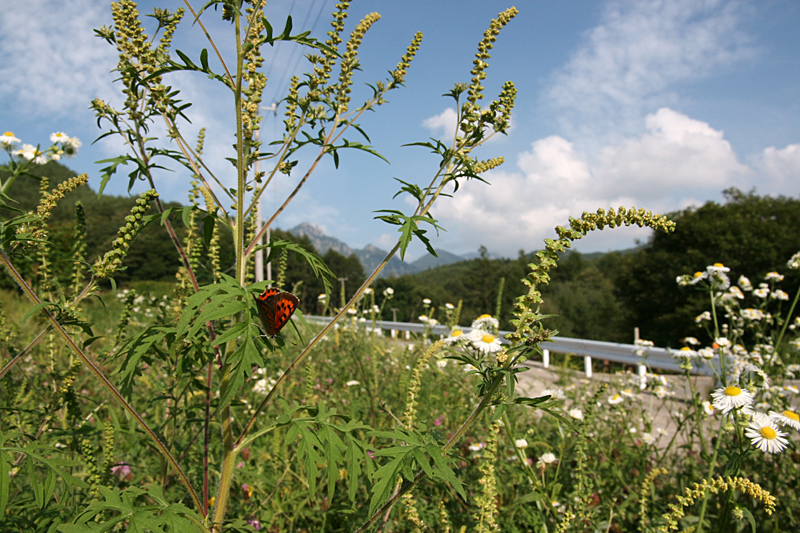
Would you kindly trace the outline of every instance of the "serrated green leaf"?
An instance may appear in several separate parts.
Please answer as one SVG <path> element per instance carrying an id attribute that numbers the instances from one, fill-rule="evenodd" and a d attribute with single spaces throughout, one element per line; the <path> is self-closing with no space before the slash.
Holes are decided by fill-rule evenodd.
<path id="1" fill-rule="evenodd" d="M 242 331 L 250 327 L 250 324 L 247 322 L 240 322 L 234 324 L 229 328 L 215 338 L 213 346 L 218 346 L 224 344 L 237 338 L 241 335 Z"/>
<path id="2" fill-rule="evenodd" d="M 369 514 L 372 515 L 378 507 L 386 501 L 392 493 L 401 469 L 403 465 L 403 456 L 399 456 L 377 470 L 373 475 L 374 484 L 372 488 L 373 495 L 370 504 L 370 509 Z"/>

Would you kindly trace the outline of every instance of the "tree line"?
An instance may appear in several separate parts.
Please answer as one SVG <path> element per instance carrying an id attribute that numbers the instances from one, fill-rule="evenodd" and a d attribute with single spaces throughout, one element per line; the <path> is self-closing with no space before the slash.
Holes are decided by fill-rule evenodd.
<path id="1" fill-rule="evenodd" d="M 737 279 L 742 274 L 757 283 L 767 272 L 777 271 L 787 276 L 781 287 L 793 297 L 800 283 L 797 272 L 786 270 L 786 261 L 800 249 L 800 199 L 764 196 L 731 188 L 724 192 L 724 203 L 710 202 L 670 214 L 678 226 L 673 234 L 655 234 L 638 247 L 629 251 L 587 255 L 572 251 L 563 255 L 548 285 L 541 287 L 544 300 L 542 313 L 555 315 L 548 324 L 563 336 L 630 343 L 637 326 L 642 338 L 652 340 L 659 346 L 678 346 L 681 338 L 699 334 L 694 318 L 709 307 L 708 294 L 676 286 L 676 276 L 703 270 L 712 263 L 723 263 Z M 381 305 L 385 289 L 392 288 L 393 296 L 382 305 L 382 320 L 418 321 L 424 313 L 444 322 L 446 303 L 460 308 L 460 324 L 467 325 L 480 314 L 499 315 L 502 329 L 510 329 L 514 299 L 526 290 L 520 281 L 527 273 L 535 255 L 521 250 L 516 258 L 490 259 L 485 248 L 481 248 L 479 257 L 409 275 L 378 279 L 373 285 L 377 302 Z M 71 193 L 57 206 L 49 222 L 50 233 L 56 238 L 51 254 L 53 271 L 67 279 L 72 271 L 73 258 L 71 249 L 75 220 L 75 201 L 83 202 L 86 214 L 88 263 L 109 249 L 135 198 L 108 195 L 98 196 L 86 186 Z M 156 222 L 143 230 L 131 247 L 123 270 L 114 278 L 119 286 L 141 281 L 173 281 L 181 262 L 165 231 Z M 306 313 L 319 313 L 325 309 L 318 296 L 326 291 L 322 280 L 316 277 L 306 260 L 291 251 L 273 258 L 273 278 L 282 272 L 283 289 L 295 291 Z M 342 289 L 347 300 L 364 281 L 367 274 L 357 258 L 330 250 L 320 256 L 333 274 L 328 304 L 331 308 L 341 306 Z M 22 210 L 33 210 L 39 201 L 40 176 L 49 176 L 49 189 L 76 174 L 57 162 L 49 162 L 17 181 L 11 195 Z M 275 229 L 272 237 L 295 242 L 316 253 L 309 239 Z M 224 236 L 220 240 L 223 270 L 233 268 L 233 252 Z M 205 251 L 199 269 L 200 283 L 210 282 L 210 269 L 204 269 Z M 7 276 L 0 278 L 0 287 L 11 290 L 15 286 Z M 181 239 L 186 235 L 176 216 L 177 230 Z M 0 210 L 0 217 L 7 218 L 14 213 Z"/>

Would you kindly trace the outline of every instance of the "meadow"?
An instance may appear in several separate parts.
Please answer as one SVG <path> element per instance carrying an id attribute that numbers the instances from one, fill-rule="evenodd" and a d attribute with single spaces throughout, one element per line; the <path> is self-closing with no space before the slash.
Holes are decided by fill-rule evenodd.
<path id="1" fill-rule="evenodd" d="M 361 39 L 376 18 L 366 16 L 348 38 L 342 36 L 348 2 L 338 4 L 326 41 L 317 41 L 285 24 L 279 34 L 256 5 L 221 2 L 221 15 L 233 22 L 237 51 L 213 71 L 207 51 L 170 54 L 170 38 L 185 13 L 158 10 L 159 38 L 148 39 L 133 1 L 112 4 L 115 26 L 97 32 L 119 51 L 118 83 L 127 100 L 120 110 L 98 99 L 91 103 L 106 136 L 119 136 L 130 148 L 104 168 L 104 180 L 114 179 L 119 165 L 131 164 L 131 179 L 149 183 L 100 258 L 86 257 L 86 212 L 79 204 L 69 233 L 56 233 L 48 221 L 67 193 L 86 186 L 86 174 L 73 177 L 53 188 L 42 177 L 37 209 L 14 213 L 15 182 L 29 176 L 32 167 L 75 151 L 81 143 L 59 131 L 45 150 L 24 144 L 9 131 L 0 140 L 9 157 L 0 185 L 0 207 L 13 212 L 0 220 L 0 260 L 14 289 L 0 291 L 0 531 L 299 532 L 336 531 L 459 532 L 797 531 L 800 504 L 797 498 L 800 354 L 798 296 L 780 288 L 800 269 L 800 252 L 782 259 L 785 268 L 750 279 L 709 258 L 706 268 L 679 276 L 670 291 L 701 291 L 709 303 L 674 352 L 683 372 L 669 375 L 649 371 L 644 380 L 623 368 L 600 379 L 582 380 L 567 356 L 554 359 L 559 378 L 534 397 L 521 385 L 553 335 L 541 291 L 571 243 L 597 230 L 636 225 L 670 234 L 675 222 L 641 208 L 606 208 L 568 220 L 532 259 L 511 308 L 511 333 L 499 337 L 503 300 L 473 320 L 462 317 L 458 303 L 423 300 L 421 323 L 449 325 L 447 338 L 427 333 L 395 341 L 373 327 L 376 316 L 402 294 L 371 286 L 393 254 L 404 255 L 412 239 L 435 251 L 429 231 L 439 227 L 429 212 L 437 199 L 503 163 L 500 159 L 475 157 L 487 140 L 509 128 L 516 90 L 510 81 L 486 104 L 483 85 L 493 42 L 517 13 L 514 7 L 500 13 L 479 42 L 469 84 L 456 84 L 449 95 L 458 110 L 459 133 L 450 145 L 434 140 L 418 143 L 442 159 L 425 183 L 400 182 L 398 194 L 409 197 L 410 211 L 380 210 L 377 219 L 398 229 L 398 242 L 349 300 L 336 294 L 335 275 L 319 256 L 286 239 L 261 240 L 268 226 L 255 218 L 255 206 L 277 174 L 292 174 L 301 188 L 321 160 L 346 149 L 375 150 L 342 136 L 360 134 L 359 117 L 382 106 L 389 91 L 400 88 L 421 43 L 418 33 L 388 78 L 377 81 L 363 104 L 350 102 Z M 203 161 L 204 135 L 190 142 L 180 134 L 186 107 L 166 80 L 176 71 L 194 71 L 230 90 L 236 106 L 235 186 L 226 186 Z M 309 75 L 294 79 L 286 99 L 285 133 L 271 142 L 258 140 L 258 106 L 264 85 L 261 48 L 280 40 L 308 47 Z M 129 249 L 146 225 L 167 232 L 181 261 L 173 282 L 115 284 Z M 332 321 L 322 328 L 306 322 L 286 278 L 289 252 L 302 259 L 323 283 L 322 308 Z M 187 207 L 164 207 L 157 194 L 163 158 L 178 163 L 194 176 Z M 255 282 L 254 256 L 267 245 L 276 279 Z M 714 369 L 711 387 L 698 387 L 691 370 L 700 366 Z M 166 125 L 169 140 L 150 136 L 155 123 Z M 223 241 L 234 251 L 230 261 L 220 253 Z M 651 343 L 640 341 L 643 362 Z"/>

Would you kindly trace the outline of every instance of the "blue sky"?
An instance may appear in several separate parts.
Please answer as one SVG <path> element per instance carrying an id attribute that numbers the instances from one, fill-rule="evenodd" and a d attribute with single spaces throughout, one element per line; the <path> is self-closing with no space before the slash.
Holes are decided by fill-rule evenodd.
<path id="1" fill-rule="evenodd" d="M 797 1 L 651 0 L 625 1 L 520 1 L 518 16 L 503 30 L 492 53 L 485 94 L 491 99 L 505 80 L 514 80 L 519 92 L 510 135 L 491 141 L 477 153 L 482 159 L 502 155 L 507 163 L 485 176 L 491 185 L 470 181 L 432 211 L 446 230 L 433 244 L 455 253 L 471 253 L 482 244 L 495 254 L 508 256 L 541 248 L 543 238 L 554 236 L 553 227 L 586 210 L 635 205 L 663 213 L 722 198 L 721 190 L 732 186 L 765 194 L 798 197 L 800 186 L 800 5 Z M 347 34 L 364 14 L 375 11 L 383 15 L 363 40 L 357 86 L 383 79 L 395 65 L 416 31 L 424 32 L 423 44 L 402 88 L 389 94 L 389 103 L 362 121 L 376 149 L 390 160 L 390 164 L 358 152 L 343 153 L 339 170 L 326 163 L 276 223 L 282 229 L 309 221 L 356 248 L 372 243 L 387 250 L 397 237 L 394 228 L 373 219 L 375 209 L 411 209 L 402 199 L 391 200 L 398 187 L 393 177 L 424 184 L 436 170 L 436 161 L 422 149 L 401 145 L 448 135 L 454 114 L 450 100 L 440 97 L 457 82 L 466 82 L 478 41 L 492 18 L 512 3 L 493 1 L 437 0 L 403 2 L 359 0 L 351 7 Z M 111 24 L 109 3 L 93 0 L 29 0 L 23 9 L 5 11 L 0 24 L 0 131 L 10 130 L 25 143 L 48 145 L 49 133 L 60 130 L 83 140 L 80 154 L 65 163 L 76 171 L 87 172 L 95 189 L 99 183 L 99 160 L 121 153 L 118 142 L 91 142 L 101 133 L 87 104 L 96 96 L 117 104 L 121 99 L 112 84 L 115 50 L 93 35 L 92 28 Z M 207 127 L 206 162 L 221 175 L 233 177 L 226 162 L 234 138 L 228 121 L 233 99 L 205 77 L 180 74 L 167 81 L 195 104 L 189 112 L 188 138 L 202 126 Z M 278 27 L 291 11 L 295 28 L 305 27 L 319 37 L 326 31 L 334 2 L 319 0 L 268 1 L 268 15 Z M 292 73 L 301 73 L 306 65 L 298 46 L 284 43 L 264 53 L 269 78 L 264 103 L 278 99 Z M 583 252 L 623 249 L 648 236 L 646 231 L 625 229 L 593 233 L 576 246 Z M 165 199 L 185 202 L 189 178 L 185 172 L 166 172 L 159 177 L 160 192 Z M 199 28 L 186 24 L 176 34 L 175 47 L 195 58 L 207 43 Z M 230 52 L 228 27 L 213 10 L 203 18 L 224 52 Z M 265 201 L 265 214 L 281 202 L 299 176 L 277 182 Z M 281 115 L 264 117 L 263 136 L 279 135 Z M 153 5 L 175 9 L 183 2 L 139 2 L 142 13 L 152 12 Z M 108 185 L 107 192 L 126 195 L 127 176 Z"/>

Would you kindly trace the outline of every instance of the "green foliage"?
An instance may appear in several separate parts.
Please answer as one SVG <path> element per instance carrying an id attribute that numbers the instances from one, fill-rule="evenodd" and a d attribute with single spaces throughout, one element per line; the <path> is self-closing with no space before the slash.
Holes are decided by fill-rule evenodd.
<path id="1" fill-rule="evenodd" d="M 695 291 L 676 290 L 676 278 L 683 274 L 704 270 L 708 264 L 721 263 L 738 273 L 754 280 L 771 271 L 784 272 L 787 259 L 800 249 L 800 234 L 795 229 L 800 226 L 800 200 L 794 198 L 761 196 L 732 189 L 725 192 L 726 201 L 723 205 L 712 202 L 671 215 L 677 224 L 675 234 L 668 236 L 655 234 L 644 248 L 635 253 L 624 256 L 614 282 L 620 300 L 629 311 L 633 326 L 639 326 L 642 337 L 652 340 L 659 346 L 676 346 L 680 339 L 698 330 L 694 318 L 706 309 L 707 297 Z M 784 289 L 792 294 L 800 284 L 800 280 L 795 275 Z"/>
<path id="2" fill-rule="evenodd" d="M 164 496 L 161 487 L 151 486 L 146 488 L 128 487 L 122 490 L 100 487 L 99 491 L 104 500 L 91 502 L 86 509 L 73 523 L 60 526 L 58 530 L 66 533 L 93 532 L 103 532 L 115 527 L 119 524 L 124 525 L 128 531 L 135 531 L 159 533 L 176 532 L 204 532 L 208 530 L 202 526 L 202 518 L 182 504 L 170 503 Z M 99 523 L 95 520 L 100 516 L 104 517 L 103 522 Z"/>
<path id="3" fill-rule="evenodd" d="M 338 3 L 325 43 L 293 32 L 291 19 L 277 36 L 258 7 L 243 11 L 235 3 L 212 0 L 234 31 L 233 59 L 218 54 L 213 71 L 208 52 L 170 54 L 170 43 L 184 11 L 155 10 L 156 36 L 148 37 L 133 1 L 112 3 L 114 27 L 97 30 L 120 53 L 116 70 L 125 100 L 120 110 L 98 99 L 91 103 L 106 136 L 120 136 L 129 152 L 107 161 L 102 184 L 128 165 L 128 186 L 141 179 L 150 189 L 138 200 L 108 198 L 104 204 L 128 214 L 97 241 L 95 214 L 105 208 L 82 197 L 77 216 L 54 217 L 55 210 L 74 199 L 63 194 L 81 181 L 69 179 L 53 193 L 43 178 L 24 219 L 3 220 L 0 260 L 29 304 L 22 305 L 17 294 L 3 293 L 4 308 L 26 325 L 0 323 L 6 362 L 1 370 L 0 511 L 0 527 L 13 530 L 86 531 L 245 531 L 267 527 L 272 531 L 365 531 L 381 520 L 392 531 L 414 531 L 423 521 L 468 529 L 498 527 L 504 531 L 574 527 L 584 531 L 610 530 L 613 512 L 622 531 L 642 522 L 632 496 L 652 464 L 666 464 L 678 472 L 668 487 L 654 486 L 651 493 L 676 494 L 698 478 L 697 468 L 710 468 L 710 480 L 719 457 L 730 471 L 749 469 L 755 478 L 770 473 L 737 443 L 723 446 L 718 435 L 713 458 L 701 453 L 698 467 L 676 446 L 656 447 L 633 436 L 654 428 L 644 403 L 624 410 L 615 399 L 604 411 L 603 392 L 590 382 L 536 396 L 516 387 L 527 369 L 520 363 L 537 356 L 554 331 L 545 325 L 542 288 L 564 278 L 589 300 L 579 306 L 574 293 L 554 291 L 554 301 L 577 323 L 620 311 L 608 300 L 616 261 L 584 263 L 578 254 L 564 261 L 563 275 L 555 270 L 571 243 L 593 230 L 632 224 L 670 231 L 673 223 L 642 209 L 599 210 L 573 219 L 534 256 L 506 262 L 497 270 L 484 249 L 480 258 L 463 266 L 462 302 L 476 313 L 512 313 L 510 345 L 501 346 L 492 317 L 478 337 L 456 336 L 429 344 L 427 337 L 409 342 L 380 338 L 367 325 L 391 300 L 367 290 L 391 256 L 417 238 L 435 255 L 421 221 L 439 229 L 430 211 L 439 197 L 503 163 L 501 158 L 477 160 L 472 152 L 492 136 L 507 132 L 517 90 L 507 81 L 494 101 L 482 103 L 489 53 L 501 29 L 518 13 L 514 7 L 500 13 L 480 40 L 469 84 L 458 84 L 446 95 L 456 101 L 458 133 L 449 146 L 437 140 L 414 144 L 432 150 L 441 160 L 427 186 L 401 181 L 401 191 L 417 201 L 409 213 L 386 209 L 377 217 L 400 228 L 396 246 L 374 272 L 366 276 L 356 259 L 328 251 L 323 259 L 300 241 L 275 232 L 269 259 L 278 264 L 276 278 L 301 294 L 308 310 L 317 306 L 316 295 L 334 290 L 333 276 L 349 282 L 330 324 L 315 329 L 298 317 L 273 340 L 260 335 L 254 299 L 270 282 L 249 284 L 259 239 L 326 156 L 338 167 L 340 149 L 355 149 L 379 156 L 373 148 L 345 136 L 366 136 L 357 120 L 384 103 L 387 92 L 400 86 L 422 39 L 418 33 L 388 79 L 373 83 L 371 98 L 356 106 L 350 96 L 362 38 L 379 15 L 370 13 L 358 24 L 340 52 L 348 2 Z M 235 167 L 235 184 L 218 178 L 202 160 L 202 142 L 194 152 L 181 134 L 190 105 L 165 81 L 176 71 L 191 71 L 229 91 L 235 104 L 235 152 L 227 158 Z M 285 132 L 261 151 L 258 110 L 266 80 L 260 46 L 283 40 L 309 47 L 309 74 L 292 80 L 286 102 Z M 101 291 L 96 279 L 81 280 L 72 256 L 86 241 L 86 262 L 103 257 L 95 277 L 117 273 L 118 260 L 157 281 L 158 268 L 148 272 L 129 246 L 143 241 L 149 251 L 176 258 L 167 276 L 180 275 L 175 290 L 159 295 Z M 169 162 L 190 170 L 195 179 L 190 208 L 164 206 L 156 199 L 161 173 Z M 257 235 L 252 215 L 274 176 L 299 172 L 297 187 Z M 689 451 L 705 445 L 699 395 L 691 392 L 692 404 L 674 415 Z M 9 198 L 26 184 L 12 167 L 12 177 L 0 180 Z M 653 497 L 653 524 L 665 525 L 666 504 Z M 722 509 L 701 509 L 699 516 L 728 518 L 727 501 Z M 142 227 L 165 230 L 161 241 L 147 242 Z M 627 398 L 637 396 L 623 376 L 613 382 Z M 167 138 L 153 137 L 154 123 L 167 128 Z M 573 421 L 578 407 L 586 409 L 585 425 Z M 477 502 L 470 488 L 486 484 Z M 668 383 L 649 378 L 652 392 Z M 796 505 L 779 518 L 792 522 Z M 554 506 L 559 497 L 566 509 L 562 517 Z M 59 219 L 67 236 L 58 241 Z M 262 161 L 272 167 L 254 172 Z M 484 439 L 492 446 L 481 456 Z"/>

